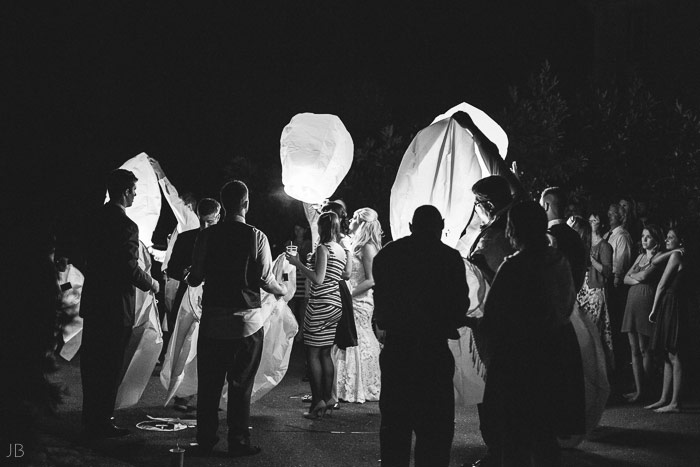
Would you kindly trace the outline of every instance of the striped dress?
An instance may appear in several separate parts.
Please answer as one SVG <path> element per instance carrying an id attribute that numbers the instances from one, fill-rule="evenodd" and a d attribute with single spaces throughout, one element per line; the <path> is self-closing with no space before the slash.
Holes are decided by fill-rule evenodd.
<path id="1" fill-rule="evenodd" d="M 332 346 L 335 338 L 336 328 L 342 313 L 342 307 L 338 282 L 342 277 L 346 262 L 336 257 L 330 243 L 324 244 L 329 253 L 325 277 L 323 283 L 319 285 L 311 283 L 309 298 L 304 319 L 304 344 L 309 346 L 318 347 Z M 310 263 L 315 264 L 315 256 Z"/>

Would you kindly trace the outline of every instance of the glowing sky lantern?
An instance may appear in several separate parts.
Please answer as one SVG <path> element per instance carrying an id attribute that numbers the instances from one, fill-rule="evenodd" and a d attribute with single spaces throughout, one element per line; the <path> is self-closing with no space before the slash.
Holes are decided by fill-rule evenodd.
<path id="1" fill-rule="evenodd" d="M 293 198 L 311 204 L 317 204 L 332 195 L 348 172 L 352 163 L 354 148 L 352 138 L 340 119 L 336 115 L 324 114 L 302 113 L 294 116 L 288 125 L 283 129 L 280 141 L 280 154 L 282 169 L 282 180 L 285 192 Z"/>
<path id="2" fill-rule="evenodd" d="M 404 155 L 391 191 L 390 218 L 392 237 L 397 239 L 410 234 L 409 225 L 414 211 L 418 206 L 429 204 L 437 206 L 446 221 L 443 233 L 443 241 L 452 247 L 456 246 L 461 234 L 469 221 L 475 199 L 470 187 L 481 178 L 508 170 L 502 159 L 497 159 L 480 153 L 469 131 L 460 126 L 451 116 L 461 110 L 470 115 L 477 127 L 498 147 L 501 158 L 505 158 L 508 144 L 507 136 L 498 124 L 482 111 L 466 103 L 462 103 L 436 118 L 432 124 L 418 133 Z"/>

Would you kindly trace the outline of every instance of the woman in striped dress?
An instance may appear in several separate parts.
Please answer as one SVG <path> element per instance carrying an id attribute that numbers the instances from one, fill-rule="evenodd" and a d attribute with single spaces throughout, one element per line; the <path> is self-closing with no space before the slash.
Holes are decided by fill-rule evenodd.
<path id="1" fill-rule="evenodd" d="M 333 212 L 325 212 L 318 218 L 318 226 L 320 242 L 311 260 L 312 268 L 307 267 L 302 263 L 297 255 L 286 254 L 287 260 L 297 268 L 310 282 L 310 292 L 304 319 L 304 341 L 307 351 L 307 363 L 311 373 L 312 406 L 304 416 L 312 419 L 321 417 L 325 414 L 327 402 L 331 402 L 334 377 L 334 367 L 331 355 L 331 349 L 335 338 L 336 328 L 342 313 L 342 308 L 338 280 L 349 278 L 350 274 L 347 259 L 347 252 L 337 243 L 339 234 L 339 217 Z"/>

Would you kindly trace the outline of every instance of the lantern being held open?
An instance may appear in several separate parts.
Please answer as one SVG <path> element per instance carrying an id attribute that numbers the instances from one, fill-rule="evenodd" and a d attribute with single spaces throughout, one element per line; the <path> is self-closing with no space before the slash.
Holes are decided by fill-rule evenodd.
<path id="1" fill-rule="evenodd" d="M 352 138 L 340 119 L 336 115 L 324 114 L 303 113 L 295 115 L 287 126 L 283 129 L 280 141 L 280 154 L 282 169 L 282 180 L 285 192 L 291 197 L 309 204 L 318 204 L 332 195 L 348 172 L 352 163 L 354 148 Z"/>
<path id="2" fill-rule="evenodd" d="M 470 187 L 477 181 L 489 175 L 507 172 L 504 160 L 507 149 L 507 136 L 497 123 L 482 111 L 466 103 L 462 103 L 436 118 L 432 124 L 418 133 L 404 155 L 391 191 L 390 216 L 392 236 L 396 239 L 410 234 L 409 225 L 414 211 L 418 206 L 429 204 L 436 206 L 444 217 L 443 241 L 454 248 L 468 223 L 475 199 Z M 452 116 L 459 111 L 467 113 L 479 130 L 496 145 L 499 154 L 482 154 L 469 131 L 461 126 Z"/>

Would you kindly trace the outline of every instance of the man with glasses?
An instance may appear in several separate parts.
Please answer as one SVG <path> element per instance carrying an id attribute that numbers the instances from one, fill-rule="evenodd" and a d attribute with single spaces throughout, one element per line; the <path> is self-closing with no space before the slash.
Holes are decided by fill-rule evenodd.
<path id="1" fill-rule="evenodd" d="M 510 185 L 504 177 L 493 175 L 477 181 L 472 187 L 472 191 L 476 197 L 474 210 L 482 221 L 481 231 L 471 246 L 468 260 L 477 267 L 483 275 L 489 286 L 504 259 L 515 251 L 506 236 L 506 230 L 507 212 L 513 201 Z M 482 404 L 477 404 L 482 438 L 488 449 L 486 456 L 473 463 L 465 463 L 464 467 L 493 465 L 500 456 L 499 438 L 493 427 L 495 421 L 490 414 L 489 408 Z M 478 353 L 485 365 L 488 358 L 488 351 L 480 335 L 477 320 L 469 323 L 472 330 Z"/>

